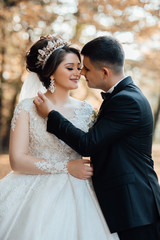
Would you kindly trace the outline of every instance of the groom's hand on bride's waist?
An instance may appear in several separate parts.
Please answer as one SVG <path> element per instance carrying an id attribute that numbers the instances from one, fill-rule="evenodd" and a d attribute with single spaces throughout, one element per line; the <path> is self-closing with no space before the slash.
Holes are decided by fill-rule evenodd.
<path id="1" fill-rule="evenodd" d="M 89 178 L 93 175 L 93 167 L 90 166 L 90 160 L 86 159 L 76 159 L 78 160 L 73 160 L 68 162 L 67 167 L 69 174 L 75 177 L 76 178 L 83 180 L 85 180 Z"/>
<path id="2" fill-rule="evenodd" d="M 41 117 L 46 118 L 48 117 L 49 112 L 53 110 L 53 106 L 52 102 L 43 94 L 44 93 L 38 92 L 38 96 L 34 99 L 33 103 L 34 103 L 37 109 L 38 113 Z"/>

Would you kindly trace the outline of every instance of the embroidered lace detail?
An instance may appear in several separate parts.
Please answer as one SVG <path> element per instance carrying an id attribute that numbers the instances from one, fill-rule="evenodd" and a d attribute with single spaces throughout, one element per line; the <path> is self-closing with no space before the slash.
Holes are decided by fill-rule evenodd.
<path id="1" fill-rule="evenodd" d="M 75 117 L 72 117 L 74 118 L 70 120 L 72 123 L 73 124 L 77 127 L 81 129 L 86 132 L 87 132 L 90 125 L 90 121 L 91 117 L 94 113 L 95 112 L 93 108 L 88 102 L 84 101 L 83 100 L 81 108 L 79 108 L 75 109 Z"/>
<path id="2" fill-rule="evenodd" d="M 19 115 L 22 110 L 27 110 L 25 111 L 29 112 L 29 108 L 30 108 L 31 101 L 29 102 L 24 100 L 20 102 L 16 107 L 14 113 L 14 115 L 11 122 L 11 128 L 14 132 L 16 124 L 16 120 L 17 120 Z"/>
<path id="3" fill-rule="evenodd" d="M 92 128 L 92 127 L 95 123 L 97 121 L 98 115 L 96 111 L 93 111 L 92 116 L 91 114 L 90 119 L 88 127 L 91 128 Z"/>
<path id="4" fill-rule="evenodd" d="M 45 159 L 43 161 L 34 163 L 36 166 L 47 173 L 56 174 L 68 173 L 67 166 L 68 161 L 77 159 L 82 157 L 61 140 L 59 140 L 55 135 L 51 134 L 46 131 L 47 120 L 40 117 L 37 113 L 37 111 L 32 99 L 23 99 L 17 106 L 15 110 L 11 125 L 12 130 L 14 131 L 18 117 L 22 110 L 28 113 L 29 119 L 29 126 L 30 130 L 29 135 L 29 143 L 28 154 L 37 158 Z M 88 125 L 90 120 L 90 116 L 93 114 L 93 109 L 91 105 L 85 101 L 83 101 L 80 107 L 75 109 L 75 113 L 73 117 L 69 120 L 77 127 L 86 132 L 88 131 Z"/>
<path id="5" fill-rule="evenodd" d="M 64 162 L 66 163 L 60 162 L 58 162 L 54 163 L 54 166 L 53 163 L 51 160 L 46 161 L 36 162 L 35 164 L 37 167 L 38 168 L 43 171 L 47 173 L 51 173 L 54 174 L 55 172 L 58 173 L 68 173 L 67 164 L 68 161 Z"/>

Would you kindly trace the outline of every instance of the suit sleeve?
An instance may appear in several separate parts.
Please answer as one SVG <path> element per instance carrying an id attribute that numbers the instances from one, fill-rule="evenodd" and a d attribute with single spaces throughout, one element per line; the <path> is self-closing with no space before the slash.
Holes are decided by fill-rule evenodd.
<path id="1" fill-rule="evenodd" d="M 116 99 L 112 100 L 112 104 L 108 107 L 108 105 L 104 106 L 103 112 L 103 117 L 86 133 L 81 130 L 77 128 L 60 114 L 55 111 L 51 111 L 48 116 L 47 131 L 55 135 L 62 140 L 72 148 L 76 151 L 83 156 L 91 156 L 93 155 L 105 147 L 106 148 L 117 141 L 121 140 L 137 128 L 138 128 L 140 121 L 140 114 L 141 116 L 139 104 L 130 98 L 123 97 L 127 99 Z"/>

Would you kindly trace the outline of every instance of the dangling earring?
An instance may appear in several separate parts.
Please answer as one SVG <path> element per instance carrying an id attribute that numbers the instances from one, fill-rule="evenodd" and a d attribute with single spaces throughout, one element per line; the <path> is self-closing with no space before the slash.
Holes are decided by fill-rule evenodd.
<path id="1" fill-rule="evenodd" d="M 55 83 L 54 79 L 50 79 L 50 84 L 48 88 L 48 89 L 52 94 L 54 92 L 56 88 L 54 84 Z"/>

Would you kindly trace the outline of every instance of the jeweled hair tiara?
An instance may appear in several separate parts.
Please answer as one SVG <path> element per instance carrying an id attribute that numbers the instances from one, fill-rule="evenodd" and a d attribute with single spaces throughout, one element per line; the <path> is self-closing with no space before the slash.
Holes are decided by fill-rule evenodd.
<path id="1" fill-rule="evenodd" d="M 63 48 L 65 46 L 69 46 L 70 44 L 70 43 L 64 40 L 60 37 L 59 36 L 57 37 L 50 35 L 49 35 L 45 37 L 41 37 L 40 39 L 45 39 L 49 40 L 47 46 L 43 48 L 38 50 L 38 54 L 39 53 L 37 57 L 38 60 L 36 64 L 38 66 L 36 67 L 42 66 L 42 70 L 43 69 L 47 61 L 51 55 L 54 51 L 60 48 Z"/>

